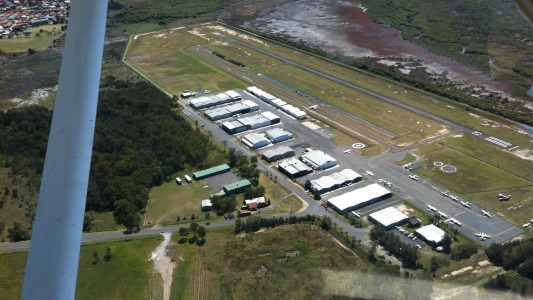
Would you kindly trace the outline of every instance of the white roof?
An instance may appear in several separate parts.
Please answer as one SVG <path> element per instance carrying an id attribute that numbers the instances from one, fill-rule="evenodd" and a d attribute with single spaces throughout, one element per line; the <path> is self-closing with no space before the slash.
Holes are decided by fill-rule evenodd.
<path id="1" fill-rule="evenodd" d="M 251 92 L 255 92 L 259 90 L 261 90 L 256 87 L 257 86 L 251 86 L 247 88 L 246 87 L 246 91 Z"/>
<path id="2" fill-rule="evenodd" d="M 338 173 L 348 180 L 352 181 L 362 177 L 360 174 L 351 169 L 345 169 L 341 171 Z"/>
<path id="3" fill-rule="evenodd" d="M 386 227 L 408 219 L 408 216 L 403 213 L 399 210 L 394 207 L 388 207 L 384 209 L 373 213 L 368 216 L 372 218 L 379 223 Z"/>
<path id="4" fill-rule="evenodd" d="M 252 133 L 245 135 L 241 140 L 246 144 L 251 147 L 253 147 L 259 145 L 266 145 L 270 144 L 270 142 L 263 134 L 255 133 Z"/>
<path id="5" fill-rule="evenodd" d="M 202 200 L 201 205 L 203 207 L 207 207 L 208 205 L 208 207 L 212 206 L 212 204 L 211 200 L 207 199 L 206 200 Z"/>
<path id="6" fill-rule="evenodd" d="M 302 118 L 306 116 L 307 114 L 303 111 L 299 110 L 299 111 L 292 112 L 292 115 L 297 118 Z"/>
<path id="7" fill-rule="evenodd" d="M 288 172 L 292 174 L 295 174 L 301 171 L 311 171 L 311 170 L 308 166 L 297 159 L 293 158 L 289 158 L 284 160 L 279 163 L 279 167 L 283 168 L 284 169 Z"/>
<path id="8" fill-rule="evenodd" d="M 253 107 L 258 107 L 259 105 L 254 102 L 255 101 L 249 100 L 243 100 L 241 103 L 246 106 L 250 108 Z"/>
<path id="9" fill-rule="evenodd" d="M 265 197 L 259 197 L 257 198 L 249 199 L 245 200 L 245 204 L 254 203 L 266 203 Z"/>
<path id="10" fill-rule="evenodd" d="M 210 99 L 209 97 L 205 96 L 200 96 L 202 97 L 195 98 L 189 101 L 191 102 L 188 102 L 192 105 L 194 104 L 198 104 L 202 102 L 209 101 Z"/>
<path id="11" fill-rule="evenodd" d="M 270 111 L 266 111 L 259 114 L 261 115 L 270 120 L 270 121 L 274 120 L 279 119 L 279 117 L 271 112 Z"/>
<path id="12" fill-rule="evenodd" d="M 336 160 L 322 151 L 320 150 L 312 150 L 302 155 L 302 160 L 307 163 L 311 165 L 315 168 L 319 168 L 331 162 L 336 162 Z"/>
<path id="13" fill-rule="evenodd" d="M 279 103 L 284 102 L 284 101 L 278 98 L 274 98 L 276 99 L 271 100 L 271 103 L 275 104 Z"/>
<path id="14" fill-rule="evenodd" d="M 224 93 L 220 93 L 214 96 L 221 98 L 219 99 L 223 100 L 227 100 L 232 99 L 228 94 Z M 212 95 L 211 97 L 213 97 Z"/>
<path id="15" fill-rule="evenodd" d="M 415 231 L 419 234 L 425 238 L 423 239 L 437 243 L 441 242 L 445 235 L 445 232 L 436 226 L 432 224 L 425 226 Z"/>
<path id="16" fill-rule="evenodd" d="M 240 99 L 241 97 L 241 95 L 236 92 L 232 90 L 229 90 L 225 92 L 225 94 L 234 99 Z"/>
<path id="17" fill-rule="evenodd" d="M 281 156 L 285 155 L 289 153 L 294 153 L 294 150 L 291 148 L 287 146 L 282 146 L 277 148 L 269 150 L 268 150 L 262 153 L 262 155 L 270 159 L 271 158 L 277 155 L 281 155 Z"/>
<path id="18" fill-rule="evenodd" d="M 333 187 L 338 185 L 337 181 L 331 177 L 329 176 L 324 176 L 317 179 L 313 180 L 310 181 L 310 182 L 313 188 L 318 190 L 329 189 Z"/>
<path id="19" fill-rule="evenodd" d="M 331 204 L 336 207 L 340 210 L 345 210 L 352 207 L 362 205 L 366 202 L 368 202 L 380 197 L 390 194 L 391 192 L 385 188 L 376 183 L 355 190 L 332 198 L 327 201 Z"/>
<path id="20" fill-rule="evenodd" d="M 288 138 L 292 137 L 292 134 L 289 132 L 281 128 L 274 128 L 269 130 L 268 131 L 267 129 L 266 134 L 269 139 L 276 139 L 285 136 Z"/>

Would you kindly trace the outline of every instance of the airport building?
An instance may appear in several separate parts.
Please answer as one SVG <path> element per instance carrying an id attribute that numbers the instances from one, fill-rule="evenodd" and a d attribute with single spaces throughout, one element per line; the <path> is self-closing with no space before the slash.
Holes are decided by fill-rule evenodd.
<path id="1" fill-rule="evenodd" d="M 216 166 L 211 168 L 193 173 L 193 178 L 196 180 L 200 180 L 208 177 L 213 176 L 231 171 L 229 165 L 225 164 L 222 165 Z"/>
<path id="2" fill-rule="evenodd" d="M 252 129 L 255 129 L 278 123 L 280 122 L 280 118 L 274 114 L 270 112 L 266 111 L 259 114 L 237 119 L 238 120 L 225 122 L 221 124 L 221 128 L 228 133 L 233 134 L 241 132 Z"/>
<path id="3" fill-rule="evenodd" d="M 332 198 L 327 201 L 330 206 L 340 213 L 344 213 L 366 206 L 390 197 L 393 196 L 391 192 L 378 184 L 372 184 L 367 186 Z"/>
<path id="4" fill-rule="evenodd" d="M 266 131 L 266 137 L 269 139 L 274 143 L 276 143 L 284 141 L 292 138 L 292 134 L 289 132 L 281 128 L 275 128 Z"/>
<path id="5" fill-rule="evenodd" d="M 254 86 L 246 88 L 246 91 L 257 97 L 263 101 L 272 105 L 275 107 L 280 109 L 290 115 L 298 119 L 303 119 L 307 117 L 306 113 L 298 108 L 286 103 L 286 102 L 268 93 L 261 90 Z"/>
<path id="6" fill-rule="evenodd" d="M 271 162 L 279 160 L 285 158 L 293 156 L 296 152 L 291 148 L 287 146 L 282 146 L 277 148 L 269 150 L 268 150 L 262 153 L 262 156 L 266 161 Z"/>
<path id="7" fill-rule="evenodd" d="M 223 191 L 225 195 L 237 194 L 238 193 L 242 192 L 251 186 L 251 182 L 245 179 L 234 183 L 229 184 L 223 187 Z"/>
<path id="8" fill-rule="evenodd" d="M 302 162 L 294 158 L 289 158 L 282 161 L 278 164 L 278 169 L 284 174 L 293 179 L 294 178 L 300 177 L 312 172 L 312 169 Z"/>
<path id="9" fill-rule="evenodd" d="M 190 106 L 197 110 L 234 102 L 241 99 L 241 95 L 231 90 L 224 93 L 220 93 L 216 95 L 208 96 L 204 96 L 193 99 L 189 102 Z"/>
<path id="10" fill-rule="evenodd" d="M 322 170 L 327 169 L 333 167 L 337 164 L 336 160 L 322 151 L 318 150 L 312 150 L 306 153 L 305 153 L 301 156 L 301 160 L 308 165 L 314 169 L 318 170 Z"/>
<path id="11" fill-rule="evenodd" d="M 373 213 L 369 215 L 369 220 L 376 224 L 382 225 L 385 229 L 390 229 L 396 226 L 400 226 L 407 223 L 410 218 L 399 210 L 393 207 L 389 207 L 382 210 Z"/>
<path id="12" fill-rule="evenodd" d="M 212 209 L 212 204 L 211 200 L 207 199 L 208 200 L 202 200 L 201 203 L 201 211 L 205 212 L 206 211 L 211 211 Z"/>
<path id="13" fill-rule="evenodd" d="M 259 110 L 259 106 L 254 102 L 250 100 L 244 100 L 238 103 L 232 104 L 222 107 L 209 110 L 203 114 L 212 121 L 215 121 L 231 117 L 237 114 L 247 113 Z"/>
<path id="14" fill-rule="evenodd" d="M 252 133 L 245 135 L 241 140 L 245 145 L 251 149 L 255 149 L 259 148 L 264 147 L 270 144 L 270 141 L 262 134 L 255 133 Z"/>
<path id="15" fill-rule="evenodd" d="M 443 230 L 432 224 L 428 225 L 420 228 L 415 231 L 415 235 L 419 236 L 422 239 L 429 244 L 436 245 L 440 244 L 443 240 L 445 235 L 445 233 Z"/>
<path id="16" fill-rule="evenodd" d="M 362 176 L 356 172 L 350 169 L 344 169 L 343 171 L 334 173 L 328 176 L 324 176 L 318 179 L 310 181 L 311 185 L 311 190 L 316 191 L 322 194 L 333 190 L 346 185 L 357 182 L 362 180 Z"/>

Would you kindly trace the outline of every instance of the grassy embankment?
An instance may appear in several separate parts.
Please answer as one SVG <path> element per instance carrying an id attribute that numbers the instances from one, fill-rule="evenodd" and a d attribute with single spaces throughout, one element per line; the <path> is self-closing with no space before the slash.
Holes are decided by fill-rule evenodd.
<path id="1" fill-rule="evenodd" d="M 150 254 L 161 241 L 160 235 L 125 241 L 114 241 L 83 245 L 81 249 L 76 291 L 76 299 L 144 299 L 161 297 L 162 283 L 161 277 L 153 271 L 153 263 L 149 260 Z M 0 253 L 0 299 L 20 299 L 27 256 L 27 252 Z M 103 259 L 108 246 L 111 250 L 112 256 L 111 260 L 107 262 Z M 100 260 L 95 264 L 93 255 L 96 250 Z"/>

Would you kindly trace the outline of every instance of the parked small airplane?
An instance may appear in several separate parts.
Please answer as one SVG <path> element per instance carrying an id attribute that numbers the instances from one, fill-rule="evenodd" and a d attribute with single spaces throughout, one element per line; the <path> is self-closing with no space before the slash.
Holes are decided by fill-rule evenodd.
<path id="1" fill-rule="evenodd" d="M 485 239 L 490 238 L 491 238 L 491 236 L 486 234 L 487 233 L 481 232 L 479 233 L 475 233 L 476 236 L 480 238 L 480 240 L 484 241 Z"/>
<path id="2" fill-rule="evenodd" d="M 512 195 L 505 195 L 500 193 L 498 196 L 499 200 L 501 201 L 505 201 L 510 200 L 511 196 Z"/>
<path id="3" fill-rule="evenodd" d="M 418 181 L 419 179 L 420 178 L 416 175 L 409 175 L 409 178 L 414 179 L 412 180 Z"/>
<path id="4" fill-rule="evenodd" d="M 527 229 L 531 228 L 531 223 L 525 223 L 524 225 L 523 223 L 523 228 L 529 228 Z"/>
<path id="5" fill-rule="evenodd" d="M 316 110 L 318 107 L 318 105 L 315 105 L 308 107 L 309 109 Z"/>
<path id="6" fill-rule="evenodd" d="M 370 176 L 374 176 L 374 173 L 370 171 L 367 170 L 366 173 L 366 175 Z"/>
<path id="7" fill-rule="evenodd" d="M 436 211 L 436 208 L 430 205 L 427 205 L 428 212 L 429 211 Z"/>
<path id="8" fill-rule="evenodd" d="M 440 217 L 445 218 L 445 219 L 449 217 L 444 213 L 440 211 L 437 211 L 437 213 L 439 216 Z"/>
<path id="9" fill-rule="evenodd" d="M 456 219 L 455 218 L 451 218 L 450 221 L 450 222 L 453 226 L 455 224 L 459 226 L 462 226 L 462 223 Z"/>
<path id="10" fill-rule="evenodd" d="M 449 191 L 441 191 L 441 193 L 442 195 L 447 197 L 449 195 L 448 192 Z"/>
<path id="11" fill-rule="evenodd" d="M 482 212 L 484 216 L 486 216 L 490 218 L 492 217 L 492 213 L 491 213 L 487 211 L 483 210 L 480 212 Z"/>
<path id="12" fill-rule="evenodd" d="M 469 202 L 465 202 L 461 201 L 461 205 L 468 208 L 471 208 L 471 204 Z"/>

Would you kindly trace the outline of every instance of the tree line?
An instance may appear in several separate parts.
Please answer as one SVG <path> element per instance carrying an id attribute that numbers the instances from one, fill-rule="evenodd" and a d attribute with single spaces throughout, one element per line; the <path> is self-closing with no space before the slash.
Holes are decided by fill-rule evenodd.
<path id="1" fill-rule="evenodd" d="M 138 212 L 145 208 L 150 188 L 170 179 L 171 175 L 188 165 L 199 168 L 205 168 L 204 161 L 210 151 L 218 151 L 215 145 L 204 135 L 200 133 L 198 128 L 194 129 L 180 116 L 176 114 L 177 104 L 147 82 L 130 83 L 110 76 L 102 79 L 99 99 L 86 207 L 87 211 L 105 212 L 112 211 L 117 222 L 125 225 L 130 230 L 138 229 L 140 224 Z M 0 155 L 3 166 L 9 168 L 14 176 L 30 177 L 32 181 L 40 182 L 50 127 L 52 112 L 43 107 L 32 106 L 25 108 L 9 110 L 0 114 Z M 90 230 L 90 222 L 83 227 Z"/>
<path id="2" fill-rule="evenodd" d="M 319 225 L 321 228 L 327 231 L 331 229 L 332 225 L 331 219 L 327 217 L 318 217 L 313 215 L 297 216 L 292 215 L 288 217 L 273 217 L 269 218 L 257 217 L 252 217 L 245 219 L 238 218 L 235 223 L 234 231 L 235 233 L 246 232 L 255 232 L 262 228 L 274 228 L 278 226 L 293 224 L 303 224 L 301 223 L 314 224 Z"/>
<path id="3" fill-rule="evenodd" d="M 397 235 L 390 231 L 386 231 L 383 227 L 379 226 L 374 226 L 370 231 L 370 237 L 372 241 L 375 241 L 384 247 L 391 255 L 399 257 L 402 259 L 403 266 L 406 268 L 418 268 L 419 266 L 417 262 L 419 255 L 418 251 L 410 245 L 401 241 Z"/>

